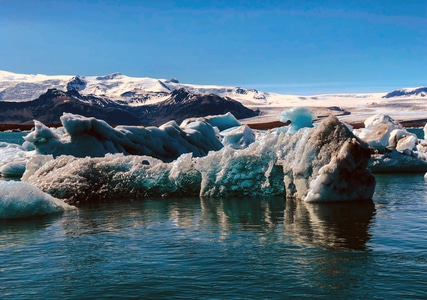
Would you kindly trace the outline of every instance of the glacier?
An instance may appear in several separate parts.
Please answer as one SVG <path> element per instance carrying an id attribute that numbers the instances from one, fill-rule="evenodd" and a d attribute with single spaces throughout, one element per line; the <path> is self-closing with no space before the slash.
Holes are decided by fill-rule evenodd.
<path id="1" fill-rule="evenodd" d="M 119 126 L 114 129 L 103 121 L 65 113 L 62 119 L 64 127 L 60 129 L 50 129 L 37 121 L 35 130 L 25 137 L 26 141 L 34 144 L 37 153 L 28 160 L 22 180 L 35 186 L 45 192 L 72 204 L 122 197 L 165 196 L 197 195 L 201 197 L 257 197 L 277 195 L 299 199 L 309 202 L 363 200 L 372 198 L 376 181 L 367 166 L 371 155 L 367 145 L 355 136 L 348 127 L 332 115 L 314 127 L 307 119 L 313 116 L 305 110 L 287 114 L 292 124 L 279 130 L 255 131 L 232 120 L 232 116 L 228 115 L 197 119 L 184 123 L 182 128 L 172 121 L 158 128 Z M 221 129 L 208 123 L 209 119 L 214 120 Z"/>

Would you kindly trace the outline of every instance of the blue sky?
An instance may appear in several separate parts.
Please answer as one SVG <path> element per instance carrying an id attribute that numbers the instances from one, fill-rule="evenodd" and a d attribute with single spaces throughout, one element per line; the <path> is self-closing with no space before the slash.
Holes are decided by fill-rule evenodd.
<path id="1" fill-rule="evenodd" d="M 427 0 L 375 1 L 360 0 L 336 1 L 232 1 L 195 1 L 142 0 L 138 1 L 44 0 L 0 0 L 0 69 L 20 73 L 59 75 L 101 75 L 118 72 L 135 77 L 176 78 L 185 83 L 229 85 L 282 93 L 307 94 L 338 92 L 352 92 L 389 91 L 397 88 L 427 85 Z"/>

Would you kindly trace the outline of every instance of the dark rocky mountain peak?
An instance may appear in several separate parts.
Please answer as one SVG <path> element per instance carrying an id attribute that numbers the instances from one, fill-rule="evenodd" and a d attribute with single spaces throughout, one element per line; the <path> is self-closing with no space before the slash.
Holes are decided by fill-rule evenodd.
<path id="1" fill-rule="evenodd" d="M 40 95 L 39 99 L 45 99 L 61 97 L 67 96 L 65 92 L 61 90 L 55 89 L 57 88 L 51 88 L 53 89 L 48 89 L 47 92 L 41 95 Z"/>
<path id="2" fill-rule="evenodd" d="M 74 76 L 67 84 L 67 91 L 73 91 L 71 90 L 79 91 L 84 90 L 86 87 L 86 82 L 83 78 L 79 76 Z"/>
<path id="3" fill-rule="evenodd" d="M 175 78 L 171 78 L 171 79 L 166 82 L 176 83 L 179 83 L 179 80 Z"/>
<path id="4" fill-rule="evenodd" d="M 247 94 L 247 90 L 240 87 L 238 87 L 235 89 L 235 93 L 238 94 L 243 94 L 241 95 Z"/>
<path id="5" fill-rule="evenodd" d="M 123 75 L 123 74 L 119 72 L 114 72 L 116 73 L 107 74 L 109 75 L 99 76 L 95 78 L 98 80 L 110 80 L 115 79 Z"/>
<path id="6" fill-rule="evenodd" d="M 189 97 L 190 93 L 185 89 L 183 88 L 179 88 L 181 89 L 174 90 L 171 94 L 170 100 L 171 98 L 175 103 L 179 103 L 183 101 L 184 100 Z"/>

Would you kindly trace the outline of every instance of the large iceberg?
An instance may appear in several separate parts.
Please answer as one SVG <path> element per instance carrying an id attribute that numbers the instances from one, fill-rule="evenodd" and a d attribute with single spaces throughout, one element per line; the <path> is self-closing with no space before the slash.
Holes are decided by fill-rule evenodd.
<path id="1" fill-rule="evenodd" d="M 279 195 L 311 202 L 371 199 L 374 191 L 375 181 L 367 166 L 370 156 L 368 147 L 353 135 L 351 131 L 334 116 L 330 116 L 314 128 L 309 128 L 304 125 L 308 115 L 304 110 L 304 122 L 294 121 L 292 130 L 282 130 L 254 133 L 243 125 L 230 130 L 229 126 L 240 125 L 233 122 L 221 128 L 221 118 L 215 118 L 216 125 L 220 126 L 221 130 L 201 119 L 184 124 L 183 129 L 171 121 L 159 128 L 131 127 L 120 126 L 113 129 L 100 120 L 67 114 L 61 119 L 65 128 L 63 136 L 37 122 L 36 130 L 25 139 L 34 143 L 39 154 L 32 157 L 28 163 L 22 180 L 32 184 L 55 197 L 63 199 L 72 204 L 111 198 L 178 195 L 198 195 L 202 197 L 250 197 Z"/>

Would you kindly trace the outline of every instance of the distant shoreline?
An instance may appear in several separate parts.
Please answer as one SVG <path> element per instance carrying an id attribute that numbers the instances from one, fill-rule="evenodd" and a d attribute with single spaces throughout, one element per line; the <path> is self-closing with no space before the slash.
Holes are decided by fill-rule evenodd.
<path id="1" fill-rule="evenodd" d="M 246 124 L 249 128 L 261 130 L 266 130 L 283 126 L 288 125 L 289 125 L 289 121 L 288 123 L 284 123 L 279 121 L 273 121 L 269 122 L 249 123 Z M 416 128 L 420 127 L 424 127 L 427 122 L 427 119 L 418 119 L 416 120 L 410 120 L 398 121 L 403 127 L 408 128 L 412 127 Z M 353 127 L 355 129 L 363 128 L 365 127 L 364 122 L 352 122 L 344 121 Z M 322 120 L 320 119 L 316 121 L 314 122 L 318 122 Z"/>
<path id="2" fill-rule="evenodd" d="M 34 128 L 34 124 L 0 124 L 0 131 L 30 131 Z M 60 127 L 63 125 L 61 124 L 48 124 L 45 126 L 50 127 L 56 127 L 54 128 Z"/>

